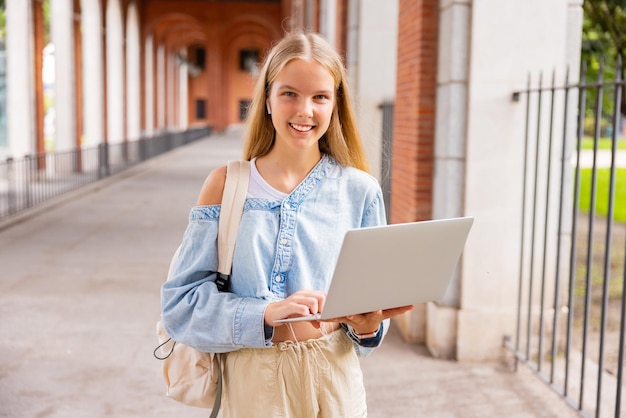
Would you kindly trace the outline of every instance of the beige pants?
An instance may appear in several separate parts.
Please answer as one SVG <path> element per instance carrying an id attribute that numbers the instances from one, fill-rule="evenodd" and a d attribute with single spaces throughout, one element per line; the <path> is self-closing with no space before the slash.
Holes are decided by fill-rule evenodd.
<path id="1" fill-rule="evenodd" d="M 223 418 L 252 418 L 256 417 L 279 418 L 308 418 L 367 417 L 367 410 L 363 377 L 358 358 L 351 342 L 342 328 L 320 338 L 298 343 L 282 342 L 266 349 L 244 349 L 229 353 L 225 356 L 224 367 L 224 394 L 221 413 Z"/>

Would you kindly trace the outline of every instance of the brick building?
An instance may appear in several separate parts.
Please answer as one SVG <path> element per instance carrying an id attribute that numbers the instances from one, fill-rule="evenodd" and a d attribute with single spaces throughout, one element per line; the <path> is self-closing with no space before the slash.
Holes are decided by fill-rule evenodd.
<path id="1" fill-rule="evenodd" d="M 470 215 L 477 220 L 446 298 L 421 306 L 398 321 L 407 340 L 426 344 L 434 356 L 464 360 L 497 358 L 503 335 L 513 329 L 519 259 L 519 220 L 524 109 L 510 100 L 511 91 L 524 87 L 529 72 L 555 68 L 578 67 L 582 18 L 581 0 L 531 0 L 514 3 L 496 0 L 7 0 L 7 142 L 0 155 L 17 157 L 46 150 L 45 134 L 46 90 L 43 80 L 45 38 L 44 4 L 50 4 L 50 35 L 54 48 L 54 150 L 63 150 L 149 138 L 163 131 L 180 131 L 207 125 L 218 132 L 245 121 L 245 108 L 252 94 L 257 65 L 271 44 L 287 29 L 301 27 L 321 32 L 344 54 L 355 94 L 358 117 L 374 175 L 389 186 L 388 206 L 392 223 Z M 393 118 L 385 120 L 381 105 L 392 103 Z"/>

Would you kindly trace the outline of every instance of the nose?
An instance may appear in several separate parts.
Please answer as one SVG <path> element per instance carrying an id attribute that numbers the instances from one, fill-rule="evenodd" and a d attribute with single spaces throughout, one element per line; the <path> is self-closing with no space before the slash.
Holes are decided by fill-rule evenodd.
<path id="1" fill-rule="evenodd" d="M 311 101 L 306 99 L 302 99 L 300 103 L 298 110 L 297 109 L 298 116 L 309 118 L 313 117 L 313 107 Z"/>

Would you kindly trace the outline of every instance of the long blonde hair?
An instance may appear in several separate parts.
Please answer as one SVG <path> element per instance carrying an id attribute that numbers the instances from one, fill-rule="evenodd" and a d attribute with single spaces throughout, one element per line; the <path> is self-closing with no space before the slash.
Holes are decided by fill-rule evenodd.
<path id="1" fill-rule="evenodd" d="M 314 33 L 292 32 L 283 37 L 269 52 L 260 71 L 251 104 L 248 110 L 244 149 L 244 158 L 248 160 L 265 155 L 270 151 L 274 143 L 275 130 L 270 116 L 266 111 L 266 103 L 272 84 L 286 64 L 295 59 L 314 59 L 328 70 L 335 82 L 335 104 L 329 128 L 319 141 L 320 151 L 329 155 L 342 165 L 355 167 L 368 172 L 369 168 L 363 147 L 350 97 L 345 67 L 339 54 L 322 36 Z"/>

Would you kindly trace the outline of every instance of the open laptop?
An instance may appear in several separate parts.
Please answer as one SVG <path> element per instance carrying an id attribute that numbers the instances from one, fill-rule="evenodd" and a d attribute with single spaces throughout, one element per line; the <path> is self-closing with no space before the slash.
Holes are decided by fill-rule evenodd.
<path id="1" fill-rule="evenodd" d="M 354 229 L 348 231 L 345 236 L 324 305 L 322 312 L 314 315 L 283 319 L 275 322 L 288 322 L 322 320 L 433 301 L 443 298 L 451 280 L 473 222 L 473 216 Z"/>

